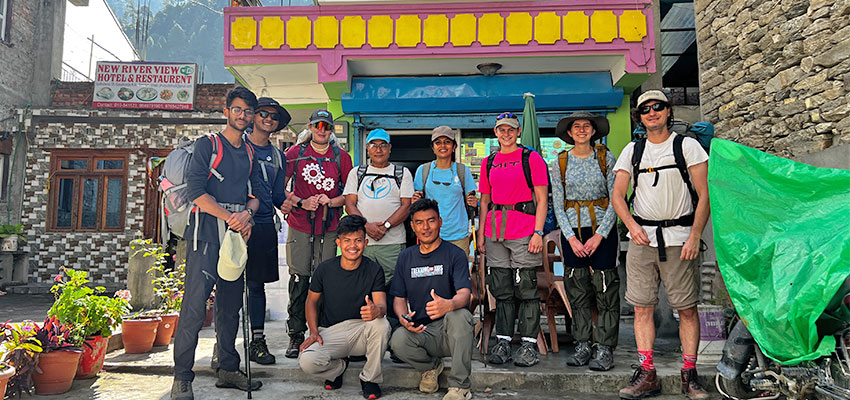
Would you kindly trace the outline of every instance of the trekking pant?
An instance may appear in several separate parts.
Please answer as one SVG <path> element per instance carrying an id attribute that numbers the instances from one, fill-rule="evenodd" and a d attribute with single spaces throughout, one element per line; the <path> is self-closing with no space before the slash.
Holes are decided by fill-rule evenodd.
<path id="1" fill-rule="evenodd" d="M 219 278 L 217 272 L 220 244 L 199 240 L 197 250 L 190 245 L 187 250 L 184 296 L 174 343 L 173 355 L 174 359 L 174 379 L 179 380 L 193 381 L 195 376 L 192 370 L 194 364 L 199 332 L 206 317 L 206 302 L 214 285 L 216 286 L 215 323 L 219 349 L 220 368 L 226 371 L 235 371 L 239 369 L 240 357 L 235 348 L 235 342 L 239 326 L 239 312 L 243 303 L 243 276 L 232 282 Z"/>
<path id="2" fill-rule="evenodd" d="M 359 376 L 360 380 L 376 383 L 383 383 L 381 364 L 390 334 L 390 328 L 386 318 L 382 317 L 368 322 L 358 319 L 345 320 L 329 327 L 319 327 L 318 332 L 324 344 L 314 343 L 300 353 L 298 360 L 300 368 L 306 373 L 317 375 L 326 380 L 333 380 L 345 371 L 344 357 L 365 355 L 367 360 Z"/>
<path id="3" fill-rule="evenodd" d="M 522 337 L 537 339 L 540 325 L 540 297 L 537 287 L 537 278 L 535 268 L 506 268 L 491 266 L 487 275 L 487 283 L 493 296 L 496 300 L 495 329 L 496 335 L 512 337 L 515 331 L 515 324 L 514 320 L 518 318 L 519 323 L 518 332 Z"/>
<path id="4" fill-rule="evenodd" d="M 413 333 L 404 328 L 398 329 L 393 333 L 390 343 L 397 357 L 414 367 L 419 373 L 436 368 L 441 361 L 442 357 L 451 357 L 453 362 L 448 377 L 448 386 L 469 389 L 471 385 L 470 380 L 472 351 L 474 346 L 474 327 L 473 317 L 468 309 L 462 308 L 448 313 L 442 318 L 427 325 L 426 330 L 420 333 Z"/>
<path id="5" fill-rule="evenodd" d="M 598 320 L 595 333 L 595 342 L 603 345 L 617 347 L 618 341 L 620 308 L 619 287 L 619 277 L 616 269 L 596 270 L 591 277 L 589 269 L 585 267 L 576 268 L 566 267 L 565 272 L 565 287 L 568 300 L 572 310 L 572 334 L 576 341 L 591 341 L 591 337 L 593 326 L 591 310 L 591 299 L 595 299 L 598 312 Z"/>
<path id="6" fill-rule="evenodd" d="M 288 287 L 290 301 L 287 309 L 289 316 L 287 324 L 290 335 L 307 331 L 305 311 L 305 305 L 312 272 L 322 261 L 336 256 L 336 247 L 335 240 L 337 236 L 336 231 L 329 231 L 324 234 L 324 242 L 322 243 L 320 235 L 314 238 L 314 244 L 310 244 L 310 234 L 295 230 L 290 227 L 288 231 L 286 251 L 287 262 L 289 266 L 290 279 Z M 313 254 L 309 254 L 312 246 Z"/>
<path id="7" fill-rule="evenodd" d="M 379 264 L 383 269 L 385 277 L 385 282 L 388 286 L 393 277 L 397 260 L 400 253 L 405 248 L 405 244 L 389 244 L 387 245 L 369 245 L 365 248 L 363 256 L 370 258 Z"/>

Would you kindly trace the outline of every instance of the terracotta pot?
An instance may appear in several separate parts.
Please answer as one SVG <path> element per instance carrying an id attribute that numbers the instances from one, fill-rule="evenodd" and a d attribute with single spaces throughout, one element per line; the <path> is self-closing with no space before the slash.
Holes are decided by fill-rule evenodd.
<path id="1" fill-rule="evenodd" d="M 5 370 L 0 370 L 0 399 L 5 398 L 6 387 L 8 382 L 11 377 L 15 374 L 16 370 L 14 367 L 8 366 Z"/>
<path id="2" fill-rule="evenodd" d="M 204 322 L 203 327 L 207 327 L 211 326 L 214 320 L 214 306 L 208 306 L 206 309 L 206 318 Z"/>
<path id="3" fill-rule="evenodd" d="M 38 367 L 32 376 L 36 394 L 41 395 L 48 395 L 66 393 L 72 386 L 75 374 L 82 355 L 82 350 L 56 350 L 46 353 L 41 353 L 39 356 Z"/>
<path id="4" fill-rule="evenodd" d="M 150 351 L 156 338 L 156 333 L 161 317 L 154 317 L 152 318 L 124 320 L 122 323 L 122 340 L 125 349 L 125 353 L 132 354 L 144 353 Z"/>
<path id="5" fill-rule="evenodd" d="M 95 377 L 102 368 L 108 345 L 109 337 L 95 336 L 86 339 L 83 349 L 83 353 L 76 374 L 75 379 L 86 379 Z"/>
<path id="6" fill-rule="evenodd" d="M 170 342 L 173 335 L 172 335 L 176 327 L 176 322 L 179 316 L 178 314 L 168 314 L 160 316 L 161 320 L 158 326 L 154 343 L 153 346 L 167 346 Z"/>

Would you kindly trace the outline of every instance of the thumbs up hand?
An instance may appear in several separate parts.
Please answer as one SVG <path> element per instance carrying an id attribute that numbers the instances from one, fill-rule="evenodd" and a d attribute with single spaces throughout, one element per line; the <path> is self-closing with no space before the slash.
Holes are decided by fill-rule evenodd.
<path id="1" fill-rule="evenodd" d="M 367 294 L 365 297 L 366 304 L 361 307 L 360 311 L 361 319 L 366 322 L 368 322 L 380 317 L 380 308 L 375 305 Z"/>
<path id="2" fill-rule="evenodd" d="M 291 211 L 296 202 L 294 200 L 293 202 L 294 192 L 289 192 L 287 196 L 280 209 L 285 214 L 289 214 Z"/>
<path id="3" fill-rule="evenodd" d="M 433 321 L 442 317 L 446 314 L 454 310 L 454 306 L 453 302 L 449 299 L 445 299 L 436 294 L 433 288 L 430 293 L 432 300 L 426 304 L 426 313 Z"/>

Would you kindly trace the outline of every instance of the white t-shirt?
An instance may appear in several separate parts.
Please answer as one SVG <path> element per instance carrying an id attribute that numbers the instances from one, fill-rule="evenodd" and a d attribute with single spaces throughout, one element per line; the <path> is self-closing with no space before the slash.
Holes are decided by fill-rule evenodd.
<path id="1" fill-rule="evenodd" d="M 675 219 L 694 212 L 688 190 L 677 168 L 670 168 L 651 173 L 645 172 L 638 176 L 639 181 L 634 202 L 634 214 L 648 220 L 664 220 Z M 639 168 L 659 167 L 676 164 L 673 153 L 673 144 L 676 133 L 672 133 L 666 141 L 657 144 L 647 141 Z M 683 143 L 683 153 L 687 167 L 706 162 L 709 157 L 696 140 L 685 136 Z M 691 226 L 673 226 L 662 229 L 666 246 L 682 246 L 687 240 L 690 234 Z M 614 171 L 624 170 L 631 175 L 633 173 L 631 163 L 635 143 L 631 142 L 625 147 L 615 165 Z M 655 226 L 643 226 L 650 241 L 650 246 L 658 248 Z M 657 186 L 653 186 L 657 174 L 659 174 Z M 633 181 L 630 175 L 630 187 Z"/>
<path id="2" fill-rule="evenodd" d="M 348 176 L 344 190 L 343 195 L 357 194 L 357 207 L 367 221 L 383 223 L 401 206 L 401 198 L 411 198 L 414 192 L 412 175 L 407 168 L 403 168 L 403 175 L 401 187 L 397 185 L 394 174 L 394 164 L 390 164 L 383 168 L 368 167 L 364 178 L 358 191 L 357 167 L 352 168 Z M 382 239 L 377 241 L 369 237 L 369 245 L 405 244 L 406 240 L 404 222 L 391 228 Z M 370 176 L 369 174 L 387 175 L 389 177 L 382 177 Z"/>

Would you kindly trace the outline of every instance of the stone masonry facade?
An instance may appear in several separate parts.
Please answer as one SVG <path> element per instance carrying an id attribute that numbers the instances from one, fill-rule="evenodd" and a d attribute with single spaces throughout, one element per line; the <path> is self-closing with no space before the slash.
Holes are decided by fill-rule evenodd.
<path id="1" fill-rule="evenodd" d="M 695 0 L 695 5 L 702 108 L 703 116 L 716 126 L 716 136 L 788 158 L 823 150 L 832 146 L 850 142 L 850 24 L 850 0 Z"/>
<path id="2" fill-rule="evenodd" d="M 30 145 L 28 149 L 22 218 L 28 242 L 23 250 L 30 254 L 30 283 L 49 283 L 62 266 L 88 270 L 92 281 L 103 284 L 123 284 L 127 277 L 127 266 L 130 253 L 129 243 L 142 228 L 145 206 L 145 187 L 147 180 L 146 164 L 152 151 L 175 148 L 182 137 L 194 137 L 221 130 L 224 118 L 221 112 L 166 112 L 154 111 L 33 109 L 27 121 L 27 129 L 30 134 Z M 128 149 L 127 192 L 123 232 L 87 232 L 73 233 L 48 231 L 49 188 L 51 153 L 55 149 Z M 168 125 L 157 121 L 167 120 Z"/>

